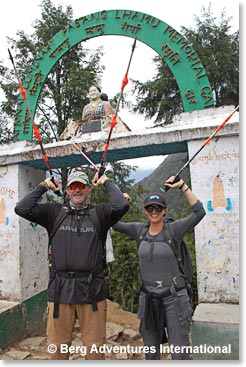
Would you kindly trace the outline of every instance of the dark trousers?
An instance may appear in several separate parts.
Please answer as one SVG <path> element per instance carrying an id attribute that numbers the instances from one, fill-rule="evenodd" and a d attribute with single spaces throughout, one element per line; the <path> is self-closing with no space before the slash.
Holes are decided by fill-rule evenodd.
<path id="1" fill-rule="evenodd" d="M 164 308 L 165 322 L 165 326 L 161 321 L 157 327 L 153 328 L 146 328 L 145 318 L 141 319 L 139 330 L 143 339 L 144 345 L 149 346 L 155 346 L 156 353 L 146 353 L 145 358 L 147 360 L 160 360 L 160 346 L 163 342 L 163 328 L 166 328 L 168 342 L 169 346 L 179 347 L 186 346 L 190 346 L 189 336 L 191 320 L 193 310 L 192 310 L 186 290 L 182 290 L 175 295 L 171 295 L 162 299 L 162 307 Z M 175 354 L 175 352 L 171 353 L 171 358 L 174 360 L 185 360 L 190 359 L 189 351 L 182 351 Z"/>

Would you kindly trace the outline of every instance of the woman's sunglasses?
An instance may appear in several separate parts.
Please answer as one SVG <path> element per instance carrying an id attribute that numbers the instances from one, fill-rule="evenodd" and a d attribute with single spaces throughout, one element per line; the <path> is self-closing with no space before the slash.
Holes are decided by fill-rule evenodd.
<path id="1" fill-rule="evenodd" d="M 162 212 L 164 209 L 164 207 L 160 206 L 157 205 L 157 206 L 150 205 L 145 208 L 148 213 L 152 213 L 155 209 L 156 212 Z"/>
<path id="2" fill-rule="evenodd" d="M 74 183 L 70 184 L 69 189 L 73 191 L 74 191 L 78 188 L 80 190 L 86 189 L 85 188 L 87 185 L 83 183 L 77 182 Z"/>

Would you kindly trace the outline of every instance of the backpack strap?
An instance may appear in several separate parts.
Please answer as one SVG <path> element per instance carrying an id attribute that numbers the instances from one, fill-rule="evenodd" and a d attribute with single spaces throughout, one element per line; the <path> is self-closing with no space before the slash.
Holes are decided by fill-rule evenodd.
<path id="1" fill-rule="evenodd" d="M 184 279 L 187 290 L 190 300 L 191 304 L 192 302 L 192 298 L 191 300 L 192 294 L 192 289 L 191 282 L 188 277 L 188 275 L 183 265 L 181 253 L 180 254 L 179 250 L 177 246 L 175 246 L 175 240 L 168 222 L 165 222 L 165 225 L 169 234 L 170 238 L 170 242 L 169 240 L 168 243 L 174 254 L 177 260 L 179 268 L 181 274 Z M 186 252 L 186 256 L 189 256 L 186 246 L 185 245 Z"/>
<path id="2" fill-rule="evenodd" d="M 102 242 L 106 242 L 106 238 L 107 237 L 103 236 L 101 229 L 101 224 L 98 217 L 96 210 L 96 208 L 92 206 L 92 207 L 89 208 L 88 212 L 89 218 L 90 216 L 91 221 L 96 229 L 98 233 L 99 237 L 100 238 Z"/>
<path id="3" fill-rule="evenodd" d="M 184 267 L 183 268 L 182 258 L 175 240 L 169 225 L 169 223 L 167 220 L 165 223 L 165 226 L 167 230 L 169 239 L 168 243 L 174 254 L 177 260 L 179 268 L 182 274 L 187 278 L 187 276 Z"/>
<path id="4" fill-rule="evenodd" d="M 49 234 L 49 241 L 48 245 L 49 249 L 51 245 L 51 242 L 56 233 L 60 226 L 67 216 L 69 212 L 69 208 L 67 206 L 63 205 L 62 205 L 58 214 L 53 225 L 51 232 Z"/>
<path id="5" fill-rule="evenodd" d="M 137 241 L 138 246 L 138 248 L 143 240 L 144 240 L 150 243 L 149 257 L 149 261 L 151 261 L 153 256 L 154 245 L 153 241 L 146 238 L 146 235 L 149 229 L 150 225 L 149 223 L 145 223 L 142 228 L 140 233 L 138 243 Z"/>
<path id="6" fill-rule="evenodd" d="M 105 269 L 106 267 L 106 240 L 107 236 L 104 236 L 101 230 L 101 224 L 97 214 L 96 209 L 94 206 L 91 206 L 88 211 L 88 214 L 90 218 L 92 223 L 96 229 L 97 232 L 100 239 L 102 243 L 103 251 L 103 265 Z"/>
<path id="7" fill-rule="evenodd" d="M 149 225 L 150 227 L 149 223 L 145 223 L 147 224 L 144 224 L 141 230 L 138 241 L 137 242 L 138 247 L 139 247 L 141 242 L 144 240 L 147 233 L 149 229 Z"/>

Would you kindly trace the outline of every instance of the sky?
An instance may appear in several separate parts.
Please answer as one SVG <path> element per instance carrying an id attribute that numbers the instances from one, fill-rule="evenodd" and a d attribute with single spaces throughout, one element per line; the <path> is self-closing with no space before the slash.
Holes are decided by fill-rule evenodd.
<path id="1" fill-rule="evenodd" d="M 67 5 L 72 5 L 73 11 L 74 19 L 102 10 L 122 9 L 131 10 L 135 10 L 152 15 L 170 25 L 180 33 L 181 26 L 190 27 L 195 26 L 194 15 L 199 16 L 203 7 L 207 8 L 210 3 L 214 16 L 219 17 L 223 8 L 227 16 L 231 16 L 232 31 L 239 30 L 239 5 L 242 12 L 242 6 L 240 1 L 230 0 L 223 0 L 223 2 L 215 0 L 174 0 L 170 1 L 158 0 L 95 0 L 91 1 L 73 0 L 51 0 L 54 5 L 63 5 L 64 11 Z M 85 46 L 94 49 L 99 46 L 103 45 L 105 54 L 102 60 L 102 64 L 106 67 L 101 84 L 102 90 L 111 98 L 120 91 L 121 83 L 127 67 L 132 47 L 133 39 L 126 37 L 106 36 L 93 38 Z M 32 24 L 34 20 L 40 19 L 41 12 L 40 5 L 42 0 L 7 0 L 1 4 L 0 19 L 0 59 L 4 61 L 5 66 L 13 67 L 8 59 L 8 49 L 7 37 L 16 38 L 16 31 L 21 30 L 28 34 L 33 33 L 33 29 Z M 155 74 L 155 69 L 152 60 L 156 54 L 151 48 L 138 41 L 132 60 L 128 76 L 133 79 L 137 79 L 143 82 L 151 79 Z M 143 116 L 132 114 L 124 110 L 120 110 L 118 115 L 126 122 L 130 128 L 136 129 L 136 125 L 140 129 L 152 126 L 154 121 L 146 121 Z M 148 168 L 153 165 L 153 157 L 138 162 L 138 166 L 142 165 L 143 167 Z M 131 83 L 129 82 L 123 92 L 134 98 L 131 94 Z M 155 166 L 162 162 L 163 156 L 155 157 Z"/>

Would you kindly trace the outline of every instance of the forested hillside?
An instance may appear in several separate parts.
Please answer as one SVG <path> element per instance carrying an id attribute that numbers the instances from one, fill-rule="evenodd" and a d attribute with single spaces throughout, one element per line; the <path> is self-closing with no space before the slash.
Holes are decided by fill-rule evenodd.
<path id="1" fill-rule="evenodd" d="M 149 176 L 140 181 L 137 185 L 141 184 L 146 190 L 151 191 L 160 191 L 160 187 L 162 187 L 165 180 L 171 176 L 176 174 L 183 165 L 187 162 L 188 158 L 188 153 L 177 153 L 168 156 Z M 186 208 L 187 208 L 187 203 L 183 195 L 180 191 L 176 190 L 169 190 L 165 194 L 169 210 L 169 215 L 175 218 L 179 218 L 183 216 Z M 182 172 L 181 176 L 190 186 L 190 175 L 189 166 Z"/>

